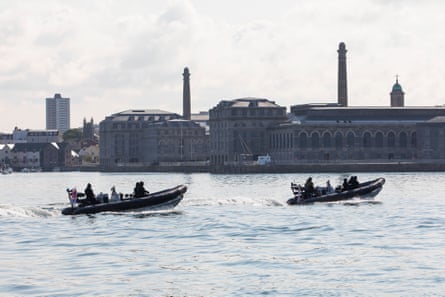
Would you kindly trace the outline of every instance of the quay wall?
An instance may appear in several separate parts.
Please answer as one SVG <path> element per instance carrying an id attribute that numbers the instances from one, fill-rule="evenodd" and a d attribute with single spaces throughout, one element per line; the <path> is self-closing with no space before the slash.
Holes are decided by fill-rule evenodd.
<path id="1" fill-rule="evenodd" d="M 183 166 L 161 166 L 157 165 L 147 166 L 124 166 L 105 168 L 99 166 L 71 167 L 67 167 L 60 169 L 63 171 L 84 171 L 115 172 L 174 172 L 193 173 L 206 172 L 220 174 L 237 174 L 260 173 L 327 173 L 334 172 L 338 173 L 361 172 L 436 172 L 445 171 L 445 163 L 441 163 L 393 162 L 385 163 L 318 163 L 291 165 L 242 165 L 220 166 L 199 165 L 191 166 L 181 165 Z"/>

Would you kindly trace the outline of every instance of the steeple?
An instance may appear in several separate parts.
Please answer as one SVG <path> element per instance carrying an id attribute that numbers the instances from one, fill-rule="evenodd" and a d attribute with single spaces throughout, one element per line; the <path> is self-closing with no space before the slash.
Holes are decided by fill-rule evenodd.
<path id="1" fill-rule="evenodd" d="M 346 52 L 347 52 L 344 41 L 339 44 L 338 55 L 338 104 L 341 106 L 348 107 L 347 82 L 346 58 Z"/>
<path id="2" fill-rule="evenodd" d="M 398 81 L 398 75 L 396 75 L 396 81 L 392 88 L 392 90 L 390 94 L 391 107 L 404 107 L 404 93 L 401 86 Z"/>
<path id="3" fill-rule="evenodd" d="M 191 119 L 191 103 L 190 82 L 190 75 L 189 70 L 186 66 L 184 69 L 183 76 L 183 117 L 186 121 Z"/>

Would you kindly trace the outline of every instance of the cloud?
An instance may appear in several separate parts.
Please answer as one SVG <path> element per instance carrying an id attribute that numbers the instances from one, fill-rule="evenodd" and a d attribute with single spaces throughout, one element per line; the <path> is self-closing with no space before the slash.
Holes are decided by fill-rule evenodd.
<path id="1" fill-rule="evenodd" d="M 110 114 L 131 108 L 157 108 L 180 113 L 182 109 L 182 69 L 187 65 L 191 69 L 192 111 L 207 110 L 222 100 L 250 96 L 270 98 L 283 106 L 316 101 L 336 102 L 337 48 L 339 41 L 347 42 L 350 104 L 354 105 L 389 105 L 389 93 L 396 74 L 400 74 L 400 81 L 406 93 L 406 103 L 412 105 L 435 105 L 444 103 L 442 82 L 444 65 L 445 39 L 441 31 L 444 23 L 441 13 L 445 5 L 438 1 L 415 1 L 345 0 L 335 1 L 313 0 L 269 2 L 247 1 L 203 2 L 198 0 L 158 1 L 60 1 L 44 0 L 37 2 L 31 1 L 0 3 L 0 131 L 10 131 L 15 126 L 26 128 L 44 128 L 44 99 L 58 93 L 71 98 L 72 126 L 80 126 L 84 117 L 93 117 L 97 123 Z"/>

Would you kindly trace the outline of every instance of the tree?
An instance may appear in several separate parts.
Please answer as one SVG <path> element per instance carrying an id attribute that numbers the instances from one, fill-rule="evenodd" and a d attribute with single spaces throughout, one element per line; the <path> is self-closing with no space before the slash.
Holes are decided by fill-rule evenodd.
<path id="1" fill-rule="evenodd" d="M 63 135 L 63 140 L 64 142 L 73 141 L 79 142 L 82 138 L 82 133 L 83 135 L 82 129 L 78 128 L 76 129 L 70 129 L 66 131 Z"/>

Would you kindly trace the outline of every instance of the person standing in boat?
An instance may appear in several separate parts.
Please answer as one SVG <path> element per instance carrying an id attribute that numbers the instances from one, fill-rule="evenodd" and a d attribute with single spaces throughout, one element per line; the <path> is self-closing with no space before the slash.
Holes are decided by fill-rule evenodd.
<path id="1" fill-rule="evenodd" d="M 328 181 L 327 179 L 326 186 L 326 193 L 329 194 L 334 192 L 334 188 L 332 186 L 329 179 Z"/>
<path id="2" fill-rule="evenodd" d="M 116 191 L 115 187 L 114 185 L 111 189 L 110 201 L 113 202 L 120 201 L 120 196 Z"/>

